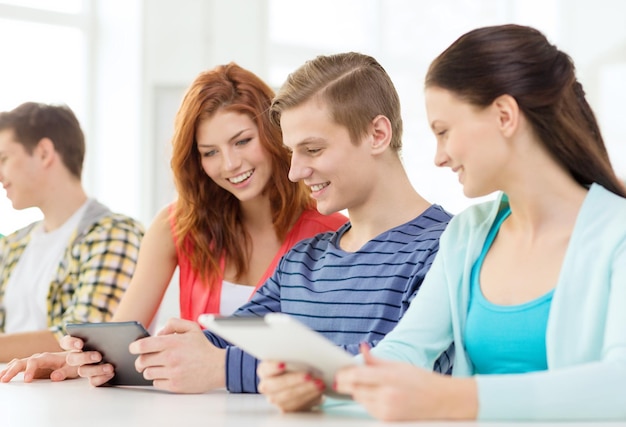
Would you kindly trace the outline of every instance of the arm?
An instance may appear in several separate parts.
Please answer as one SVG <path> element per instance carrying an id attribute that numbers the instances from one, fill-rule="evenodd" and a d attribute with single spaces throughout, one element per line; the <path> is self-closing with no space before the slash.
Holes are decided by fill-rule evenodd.
<path id="1" fill-rule="evenodd" d="M 120 321 L 137 320 L 148 326 L 152 321 L 159 307 L 177 264 L 176 252 L 168 222 L 168 209 L 164 208 L 156 217 L 142 240 L 135 271 L 117 309 L 110 321 Z M 93 351 L 82 354 L 82 341 L 76 338 L 65 337 L 62 341 L 64 349 L 72 350 L 71 361 L 71 367 L 82 376 L 89 378 L 91 384 L 97 386 L 103 384 L 111 378 L 112 372 L 110 365 L 99 365 L 97 369 L 87 369 L 87 365 L 101 362 L 101 355 L 97 352 Z M 40 358 L 38 363 L 47 363 L 47 359 Z M 110 369 L 107 373 L 104 369 Z"/>
<path id="2" fill-rule="evenodd" d="M 111 321 L 122 321 L 137 320 L 148 326 L 152 321 L 160 305 L 177 265 L 177 255 L 169 223 L 169 211 L 166 207 L 157 215 L 143 238 L 139 252 L 137 266 L 131 281 Z"/>
<path id="3" fill-rule="evenodd" d="M 130 352 L 138 355 L 135 366 L 148 379 L 154 380 L 154 387 L 180 393 L 198 393 L 226 386 L 230 392 L 256 392 L 256 360 L 236 347 L 228 346 L 227 342 L 208 331 L 202 332 L 196 322 L 171 318 L 157 336 L 143 338 L 132 343 L 129 348 Z M 268 290 L 269 282 L 258 291 L 250 302 L 240 308 L 234 315 L 239 316 L 262 315 L 280 307 L 280 299 L 275 297 L 280 293 Z M 112 366 L 104 365 L 81 366 L 80 376 L 88 376 L 92 385 L 102 385 L 112 377 Z M 72 354 L 68 355 L 68 362 L 74 364 L 84 363 L 90 352 L 82 354 Z"/>
<path id="4" fill-rule="evenodd" d="M 336 376 L 335 385 L 337 391 L 351 395 L 353 399 L 363 405 L 371 415 L 378 419 L 386 421 L 436 420 L 476 420 L 478 409 L 476 384 L 472 378 L 461 378 L 438 374 L 404 363 L 379 359 L 371 355 L 365 344 L 362 349 L 363 365 L 341 369 Z"/>
<path id="5" fill-rule="evenodd" d="M 454 352 L 450 345 L 453 339 L 452 335 L 451 304 L 449 296 L 445 249 L 448 230 L 442 236 L 438 255 L 434 258 L 426 276 L 417 294 L 407 309 L 405 314 L 394 329 L 384 337 L 372 351 L 373 356 L 385 359 L 392 359 L 408 362 L 426 369 L 432 370 L 438 362 L 443 362 L 439 372 L 447 372 L 443 367 L 444 358 L 454 359 Z"/>
<path id="6" fill-rule="evenodd" d="M 365 345 L 361 365 L 340 370 L 336 377 L 337 391 L 349 394 L 375 417 L 382 420 L 475 419 L 478 411 L 476 383 L 472 378 L 457 378 L 432 372 L 440 355 L 448 348 L 453 339 L 453 317 L 459 313 L 453 313 L 451 309 L 458 301 L 451 301 L 451 295 L 459 292 L 459 280 L 454 280 L 458 272 L 445 265 L 448 258 L 454 259 L 449 253 L 459 252 L 459 244 L 450 234 L 450 227 L 441 237 L 440 249 L 431 266 L 419 292 L 411 303 L 406 313 L 393 331 L 386 335 L 370 353 Z"/>
<path id="7" fill-rule="evenodd" d="M 16 358 L 23 358 L 28 357 L 36 353 L 45 352 L 57 352 L 62 350 L 59 344 L 53 333 L 47 330 L 40 330 L 42 331 L 25 332 L 10 334 L 0 334 L 0 363 L 6 363 Z"/>
<path id="8" fill-rule="evenodd" d="M 258 393 L 257 387 L 258 381 L 256 372 L 259 361 L 255 358 L 235 346 L 231 346 L 224 340 L 205 329 L 204 334 L 217 348 L 226 348 L 226 387 L 230 392 L 239 393 Z M 232 316 L 256 316 L 261 317 L 268 313 L 281 311 L 280 294 L 280 272 L 278 268 L 272 276 L 253 296 L 250 301 L 239 308 Z"/>

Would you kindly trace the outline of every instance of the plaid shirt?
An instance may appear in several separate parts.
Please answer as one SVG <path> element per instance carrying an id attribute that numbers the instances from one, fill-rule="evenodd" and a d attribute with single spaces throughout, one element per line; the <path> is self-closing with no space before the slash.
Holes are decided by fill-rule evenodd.
<path id="1" fill-rule="evenodd" d="M 113 213 L 103 205 L 94 200 L 89 200 L 87 208 L 79 225 L 73 233 L 69 243 L 50 283 L 47 300 L 47 327 L 60 338 L 65 334 L 64 324 L 75 322 L 100 322 L 110 320 L 130 281 L 137 261 L 140 243 L 144 232 L 142 225 L 130 217 Z M 6 311 L 3 301 L 6 287 L 10 276 L 30 240 L 31 232 L 36 224 L 34 223 L 0 239 L 0 334 L 4 331 Z"/>

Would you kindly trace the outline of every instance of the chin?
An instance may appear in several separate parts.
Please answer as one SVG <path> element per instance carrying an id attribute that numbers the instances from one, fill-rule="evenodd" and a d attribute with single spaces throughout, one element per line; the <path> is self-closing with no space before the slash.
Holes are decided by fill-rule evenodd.
<path id="1" fill-rule="evenodd" d="M 475 190 L 466 186 L 464 186 L 463 189 L 463 193 L 466 197 L 471 198 L 475 198 L 480 197 L 484 195 L 483 193 Z"/>
<path id="2" fill-rule="evenodd" d="M 12 199 L 14 200 L 11 200 L 13 208 L 16 209 L 25 209 L 30 208 L 35 206 L 35 205 L 31 199 L 31 201 L 27 200 Z"/>
<path id="3" fill-rule="evenodd" d="M 25 205 L 14 202 L 12 202 L 12 208 L 15 210 L 22 210 L 30 208 L 35 206 L 29 205 Z"/>
<path id="4" fill-rule="evenodd" d="M 465 187 L 464 186 L 463 191 L 464 195 L 468 198 L 477 198 L 487 196 L 491 194 L 496 191 L 498 190 L 494 189 L 473 189 Z"/>
<path id="5" fill-rule="evenodd" d="M 328 205 L 323 203 L 318 202 L 316 206 L 317 211 L 323 215 L 329 215 L 339 211 L 337 210 L 339 209 L 334 209 Z"/>

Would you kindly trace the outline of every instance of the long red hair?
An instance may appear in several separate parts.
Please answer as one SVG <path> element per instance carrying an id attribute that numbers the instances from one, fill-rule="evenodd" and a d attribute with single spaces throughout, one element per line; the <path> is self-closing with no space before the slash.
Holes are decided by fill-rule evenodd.
<path id="1" fill-rule="evenodd" d="M 270 87 L 254 74 L 234 63 L 229 63 L 201 73 L 188 88 L 176 117 L 171 164 L 178 196 L 175 206 L 175 234 L 177 245 L 190 260 L 193 268 L 202 278 L 209 279 L 220 274 L 220 259 L 223 255 L 229 263 L 234 265 L 238 276 L 248 269 L 248 258 L 249 238 L 241 222 L 241 209 L 239 200 L 229 192 L 218 186 L 203 170 L 195 136 L 198 124 L 223 109 L 247 114 L 258 127 L 260 142 L 270 156 L 273 180 L 265 188 L 270 200 L 274 229 L 281 242 L 302 211 L 315 206 L 304 184 L 289 182 L 290 155 L 283 145 L 281 132 L 278 126 L 270 122 L 268 111 L 274 94 Z"/>

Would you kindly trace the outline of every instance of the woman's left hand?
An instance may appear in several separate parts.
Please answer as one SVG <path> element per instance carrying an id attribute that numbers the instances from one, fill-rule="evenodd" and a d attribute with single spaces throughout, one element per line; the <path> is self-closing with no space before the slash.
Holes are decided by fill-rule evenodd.
<path id="1" fill-rule="evenodd" d="M 308 411 L 321 403 L 322 399 L 322 394 L 325 388 L 324 382 L 320 379 L 314 377 L 306 371 L 299 371 L 287 372 L 285 363 L 270 361 L 262 361 L 257 368 L 257 374 L 260 380 L 258 387 L 259 392 L 265 395 L 269 402 L 277 406 L 284 412 L 289 412 Z"/>
<path id="2" fill-rule="evenodd" d="M 367 346 L 362 346 L 361 350 L 365 364 L 340 370 L 336 376 L 336 391 L 352 395 L 353 399 L 363 405 L 371 415 L 378 419 L 386 421 L 461 419 L 475 419 L 477 414 L 477 395 L 475 383 L 471 378 L 454 378 L 425 370 L 406 363 L 378 359 L 371 355 Z"/>

